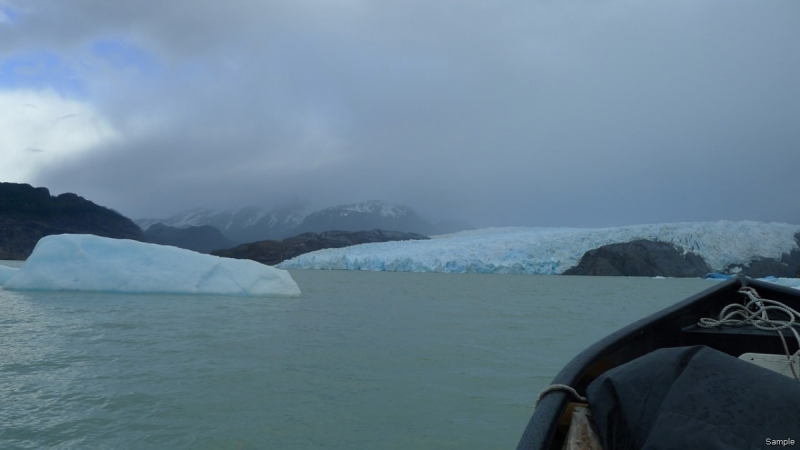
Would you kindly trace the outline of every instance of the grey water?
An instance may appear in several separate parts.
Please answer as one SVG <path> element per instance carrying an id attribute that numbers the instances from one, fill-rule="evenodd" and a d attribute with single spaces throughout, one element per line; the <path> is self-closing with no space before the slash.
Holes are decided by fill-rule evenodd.
<path id="1" fill-rule="evenodd" d="M 290 271 L 304 295 L 293 299 L 256 299 L 202 296 L 0 291 L 0 449 L 259 449 L 360 448 L 381 449 L 514 448 L 528 421 L 537 394 L 567 361 L 598 338 L 714 284 L 708 280 L 502 275 L 320 271 Z"/>

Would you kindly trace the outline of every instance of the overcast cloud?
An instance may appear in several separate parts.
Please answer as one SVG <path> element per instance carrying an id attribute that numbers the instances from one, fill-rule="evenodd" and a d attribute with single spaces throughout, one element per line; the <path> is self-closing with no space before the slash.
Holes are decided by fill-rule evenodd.
<path id="1" fill-rule="evenodd" d="M 610 226 L 660 222 L 752 219 L 800 224 L 800 1 L 709 1 L 611 2 L 358 0 L 228 1 L 169 0 L 126 2 L 99 0 L 0 0 L 0 180 L 45 186 L 55 193 L 70 191 L 135 218 L 164 216 L 193 207 L 277 206 L 298 199 L 319 207 L 377 198 L 406 204 L 428 216 L 466 219 L 480 226 Z"/>

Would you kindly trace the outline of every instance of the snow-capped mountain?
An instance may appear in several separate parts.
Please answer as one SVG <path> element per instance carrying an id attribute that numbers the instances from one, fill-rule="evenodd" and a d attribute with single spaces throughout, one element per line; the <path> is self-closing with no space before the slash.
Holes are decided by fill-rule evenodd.
<path id="1" fill-rule="evenodd" d="M 140 219 L 135 221 L 141 228 L 146 229 L 151 225 L 156 223 L 160 223 L 178 228 L 184 228 L 192 226 L 197 226 L 210 225 L 223 231 L 230 229 L 257 222 L 260 218 L 266 215 L 267 211 L 254 207 L 249 207 L 238 210 L 220 210 L 203 208 L 199 208 L 188 210 L 164 219 Z"/>
<path id="2" fill-rule="evenodd" d="M 219 229 L 225 237 L 239 243 L 268 239 L 280 239 L 292 235 L 292 231 L 301 223 L 306 215 L 302 209 L 285 208 L 269 211 L 265 209 L 256 207 L 249 207 L 236 210 L 223 210 L 200 208 L 185 211 L 164 219 L 139 219 L 134 222 L 144 230 L 156 223 L 160 223 L 178 228 L 209 225 Z"/>
<path id="3" fill-rule="evenodd" d="M 450 233 L 472 228 L 468 223 L 453 221 L 430 221 L 422 217 L 409 207 L 382 201 L 375 200 L 336 206 L 309 213 L 300 208 L 288 207 L 270 211 L 254 207 L 232 210 L 195 209 L 184 212 L 165 219 L 140 219 L 134 222 L 145 230 L 152 224 L 159 223 L 180 228 L 195 226 L 210 225 L 219 229 L 227 238 L 240 243 L 271 239 L 279 240 L 305 232 L 321 232 L 333 230 L 354 231 L 377 229 L 417 233 L 427 235 Z"/>
<path id="4" fill-rule="evenodd" d="M 381 201 L 368 201 L 359 203 L 330 207 L 307 215 L 299 226 L 303 232 L 309 231 L 318 233 L 330 230 L 356 231 L 363 230 L 380 229 L 419 233 L 426 235 L 434 234 L 439 231 L 432 222 L 426 220 L 409 207 Z"/>

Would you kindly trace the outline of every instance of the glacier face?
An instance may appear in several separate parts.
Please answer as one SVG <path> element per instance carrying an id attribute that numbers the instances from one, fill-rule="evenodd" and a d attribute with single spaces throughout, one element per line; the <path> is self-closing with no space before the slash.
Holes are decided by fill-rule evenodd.
<path id="1" fill-rule="evenodd" d="M 273 296 L 290 297 L 300 296 L 300 290 L 288 272 L 251 261 L 216 257 L 174 247 L 86 235 L 50 235 L 41 239 L 28 259 L 2 286 L 7 290 L 40 290 L 94 291 L 128 293 L 200 294 L 257 297 Z"/>
<path id="2" fill-rule="evenodd" d="M 800 232 L 800 226 L 776 223 L 718 221 L 705 222 L 654 224 L 594 229 L 565 228 L 488 228 L 432 237 L 426 241 L 408 241 L 364 244 L 340 249 L 327 249 L 305 254 L 284 262 L 277 266 L 283 269 L 331 269 L 354 270 L 469 273 L 558 274 L 576 265 L 586 251 L 610 244 L 642 239 L 671 243 L 685 252 L 691 251 L 701 256 L 714 271 L 721 271 L 730 264 L 745 264 L 757 257 L 780 259 L 781 255 L 797 247 L 793 234 Z"/>

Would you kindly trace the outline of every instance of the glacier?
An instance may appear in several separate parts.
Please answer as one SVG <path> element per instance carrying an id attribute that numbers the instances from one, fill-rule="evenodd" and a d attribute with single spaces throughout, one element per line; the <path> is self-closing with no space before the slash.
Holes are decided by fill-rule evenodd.
<path id="1" fill-rule="evenodd" d="M 300 289 L 287 271 L 278 269 L 252 261 L 217 257 L 178 248 L 129 240 L 105 238 L 92 235 L 65 234 L 48 236 L 39 240 L 33 252 L 20 269 L 16 270 L 2 286 L 4 290 L 33 291 L 97 291 L 117 293 L 152 293 L 218 295 L 249 297 L 295 297 L 300 295 Z"/>
<path id="2" fill-rule="evenodd" d="M 746 221 L 718 221 L 653 224 L 594 229 L 576 228 L 487 228 L 437 236 L 425 241 L 402 241 L 364 244 L 344 248 L 320 250 L 295 257 L 276 266 L 282 269 L 325 269 L 420 272 L 536 274 L 559 274 L 576 265 L 586 251 L 610 244 L 642 239 L 671 243 L 685 253 L 691 251 L 704 258 L 713 271 L 720 272 L 731 264 L 745 264 L 758 257 L 780 259 L 781 255 L 798 247 L 793 234 L 800 232 L 800 225 Z"/>

